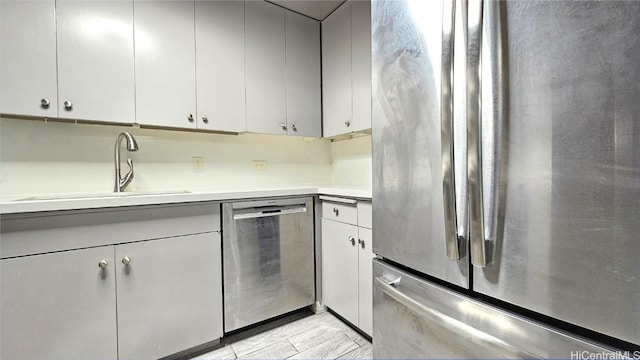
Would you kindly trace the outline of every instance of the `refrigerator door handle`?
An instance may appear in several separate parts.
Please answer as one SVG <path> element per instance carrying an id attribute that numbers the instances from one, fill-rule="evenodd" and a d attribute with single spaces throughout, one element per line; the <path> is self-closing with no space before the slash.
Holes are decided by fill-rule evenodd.
<path id="1" fill-rule="evenodd" d="M 443 3 L 442 20 L 442 54 L 441 77 L 441 149 L 442 181 L 444 216 L 446 251 L 446 255 L 450 260 L 455 261 L 460 259 L 459 243 L 457 231 L 456 197 L 455 190 L 453 134 L 453 72 L 455 21 L 455 0 L 448 0 Z"/>
<path id="2" fill-rule="evenodd" d="M 382 292 L 400 304 L 406 307 L 411 311 L 417 314 L 431 322 L 495 353 L 510 358 L 535 358 L 537 357 L 517 348 L 496 337 L 486 333 L 464 323 L 418 301 L 398 290 L 400 279 L 394 280 L 393 284 L 389 284 L 384 278 L 376 277 L 375 284 Z"/>
<path id="3" fill-rule="evenodd" d="M 479 267 L 486 267 L 490 260 L 484 233 L 483 185 L 482 166 L 481 162 L 482 154 L 481 128 L 482 124 L 481 73 L 480 64 L 482 41 L 483 0 L 470 0 L 468 5 L 467 52 L 467 173 L 470 231 L 471 263 Z"/>

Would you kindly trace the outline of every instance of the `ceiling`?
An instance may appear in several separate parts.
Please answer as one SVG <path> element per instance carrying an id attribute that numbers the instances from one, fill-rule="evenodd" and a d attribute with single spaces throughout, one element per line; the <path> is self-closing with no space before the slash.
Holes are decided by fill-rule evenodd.
<path id="1" fill-rule="evenodd" d="M 267 0 L 270 2 L 310 17 L 317 20 L 323 20 L 331 13 L 342 4 L 346 0 Z"/>

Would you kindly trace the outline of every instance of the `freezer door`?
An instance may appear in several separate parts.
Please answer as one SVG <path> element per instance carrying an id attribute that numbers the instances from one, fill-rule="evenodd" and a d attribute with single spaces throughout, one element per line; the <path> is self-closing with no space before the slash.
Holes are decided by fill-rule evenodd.
<path id="1" fill-rule="evenodd" d="M 373 357 L 379 359 L 447 358 L 456 359 L 469 358 L 484 359 L 507 358 L 546 358 L 567 359 L 590 358 L 594 356 L 617 355 L 624 354 L 587 342 L 479 302 L 409 274 L 378 260 L 374 260 L 374 314 Z"/>
<path id="2" fill-rule="evenodd" d="M 373 249 L 376 254 L 427 274 L 435 276 L 462 287 L 468 287 L 468 262 L 466 250 L 466 222 L 464 181 L 453 183 L 448 168 L 459 176 L 464 174 L 464 145 L 451 150 L 446 141 L 453 143 L 452 137 L 464 144 L 464 98 L 451 98 L 450 89 L 458 85 L 464 89 L 464 58 L 458 56 L 460 71 L 454 71 L 455 85 L 442 84 L 443 62 L 452 61 L 453 48 L 443 52 L 443 32 L 452 33 L 451 19 L 453 12 L 453 0 L 437 1 L 412 0 L 408 1 L 372 1 L 372 146 L 373 168 Z M 456 106 L 451 122 L 454 130 L 442 133 L 441 105 L 443 101 L 450 107 Z M 464 43 L 462 26 L 457 26 L 455 36 L 460 37 L 458 44 Z M 462 11 L 456 11 L 457 19 L 462 21 Z M 463 160 L 453 162 L 451 156 Z M 445 217 L 449 227 L 445 230 Z"/>
<path id="3" fill-rule="evenodd" d="M 640 242 L 640 66 L 640 1 L 485 1 L 483 64 L 483 159 L 485 224 L 483 229 L 491 262 L 485 267 L 474 267 L 473 290 L 564 321 L 640 345 Z"/>

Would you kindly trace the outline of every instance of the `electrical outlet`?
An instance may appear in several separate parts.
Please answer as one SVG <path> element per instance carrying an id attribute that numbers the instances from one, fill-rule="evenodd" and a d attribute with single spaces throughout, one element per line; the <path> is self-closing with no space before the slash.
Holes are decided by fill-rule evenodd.
<path id="1" fill-rule="evenodd" d="M 253 160 L 252 163 L 252 168 L 256 171 L 266 171 L 268 167 L 267 162 L 266 160 Z"/>
<path id="2" fill-rule="evenodd" d="M 203 172 L 204 164 L 204 158 L 202 157 L 192 157 L 192 166 L 193 172 Z"/>

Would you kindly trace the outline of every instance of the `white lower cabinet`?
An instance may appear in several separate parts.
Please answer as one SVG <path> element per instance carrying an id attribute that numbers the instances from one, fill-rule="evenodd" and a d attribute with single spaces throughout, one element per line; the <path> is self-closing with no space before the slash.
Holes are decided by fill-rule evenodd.
<path id="1" fill-rule="evenodd" d="M 353 225 L 322 219 L 322 257 L 323 261 L 322 272 L 322 296 L 324 304 L 353 324 L 358 325 L 359 312 L 358 307 L 358 286 L 359 276 L 357 240 L 358 228 Z"/>
<path id="2" fill-rule="evenodd" d="M 0 298 L 1 336 L 0 358 L 16 360 L 27 359 L 157 359 L 221 338 L 223 334 L 221 240 L 219 230 L 219 204 L 97 212 L 67 215 L 63 213 L 31 218 L 2 219 L 2 236 L 3 256 L 15 256 L 0 260 Z M 89 247 L 95 239 L 103 242 L 110 237 L 111 245 Z M 87 248 L 67 250 L 70 246 L 83 239 Z M 192 230 L 192 234 L 178 235 L 186 229 Z M 51 252 L 51 242 L 59 245 Z M 151 234 L 165 234 L 169 237 L 156 236 Z"/>
<path id="3" fill-rule="evenodd" d="M 115 269 L 112 265 L 102 269 L 98 267 L 99 261 L 106 261 L 108 265 L 114 262 L 114 250 L 113 245 L 93 248 L 53 253 L 0 260 L 0 296 L 1 337 L 0 358 L 17 360 L 25 359 L 117 359 Z"/>
<path id="4" fill-rule="evenodd" d="M 223 332 L 221 317 L 222 311 L 221 284 L 221 236 L 216 232 L 121 245 L 116 246 L 115 252 L 117 288 L 118 348 L 119 359 L 147 359 L 158 358 L 196 346 L 221 337 Z"/>
<path id="5" fill-rule="evenodd" d="M 324 201 L 323 206 L 322 235 L 322 300 L 325 305 L 367 334 L 372 335 L 372 262 L 373 254 L 371 246 L 372 230 L 359 226 L 359 223 L 370 224 L 366 219 L 361 219 L 360 203 L 358 202 L 357 221 L 353 221 L 352 213 L 356 214 L 356 203 L 348 205 Z M 366 202 L 364 206 L 372 206 Z"/>

